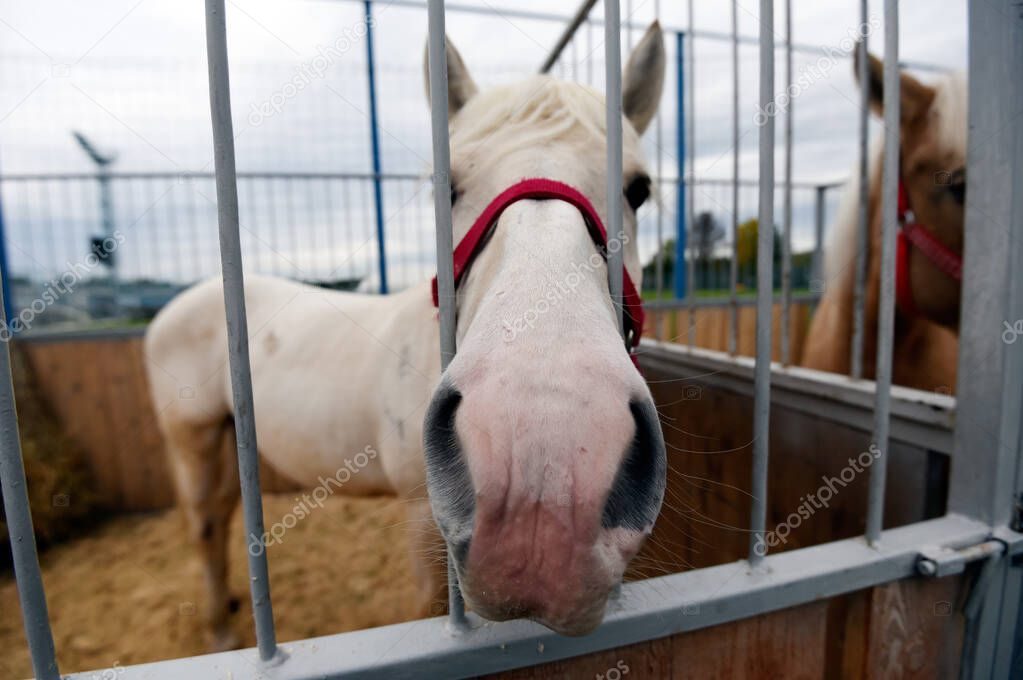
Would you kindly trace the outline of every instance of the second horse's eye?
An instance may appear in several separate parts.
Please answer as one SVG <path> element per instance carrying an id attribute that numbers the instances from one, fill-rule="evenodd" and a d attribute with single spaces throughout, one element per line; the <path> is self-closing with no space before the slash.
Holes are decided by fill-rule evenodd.
<path id="1" fill-rule="evenodd" d="M 648 175 L 640 175 L 633 179 L 627 186 L 624 191 L 626 199 L 630 207 L 635 211 L 649 198 L 651 191 L 651 181 Z"/>
<path id="2" fill-rule="evenodd" d="M 450 190 L 450 202 L 453 208 L 455 204 L 459 195 L 457 188 L 453 185 L 451 185 Z"/>

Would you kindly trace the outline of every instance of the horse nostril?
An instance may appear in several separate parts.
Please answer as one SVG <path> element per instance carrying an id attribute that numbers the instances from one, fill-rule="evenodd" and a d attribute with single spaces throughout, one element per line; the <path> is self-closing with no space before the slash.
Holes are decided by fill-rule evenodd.
<path id="1" fill-rule="evenodd" d="M 663 500 L 666 478 L 666 462 L 665 447 L 655 408 L 648 399 L 630 401 L 629 407 L 636 425 L 636 432 L 617 473 L 603 511 L 602 524 L 604 529 L 622 528 L 638 531 L 646 531 L 652 526 L 659 512 Z"/>
<path id="2" fill-rule="evenodd" d="M 445 381 L 437 389 L 425 416 L 423 433 L 427 483 L 431 506 L 435 518 L 445 538 L 451 546 L 456 558 L 463 560 L 467 552 L 472 529 L 475 504 L 471 479 L 455 426 L 456 413 L 462 399 L 461 392 Z"/>

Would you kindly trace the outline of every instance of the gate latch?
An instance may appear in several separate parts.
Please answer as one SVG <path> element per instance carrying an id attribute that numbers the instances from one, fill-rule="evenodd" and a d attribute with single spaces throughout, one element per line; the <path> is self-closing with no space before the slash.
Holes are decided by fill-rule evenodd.
<path id="1" fill-rule="evenodd" d="M 918 556 L 916 566 L 918 573 L 937 578 L 962 573 L 968 563 L 984 560 L 1005 553 L 1008 546 L 1006 542 L 998 539 L 991 539 L 975 545 L 959 549 L 935 546 L 923 548 Z"/>

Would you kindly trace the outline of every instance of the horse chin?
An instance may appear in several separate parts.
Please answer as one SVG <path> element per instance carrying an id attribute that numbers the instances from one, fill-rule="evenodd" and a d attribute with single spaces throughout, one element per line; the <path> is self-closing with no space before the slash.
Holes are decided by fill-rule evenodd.
<path id="1" fill-rule="evenodd" d="M 525 618 L 541 625 L 562 636 L 577 637 L 588 635 L 598 628 L 603 621 L 607 601 L 610 591 L 602 598 L 595 599 L 590 605 L 583 609 L 577 609 L 566 615 L 555 615 L 551 614 L 541 615 L 530 612 L 526 607 L 513 605 L 498 605 L 475 598 L 463 589 L 463 594 L 468 608 L 483 618 L 493 622 L 499 622 Z"/>

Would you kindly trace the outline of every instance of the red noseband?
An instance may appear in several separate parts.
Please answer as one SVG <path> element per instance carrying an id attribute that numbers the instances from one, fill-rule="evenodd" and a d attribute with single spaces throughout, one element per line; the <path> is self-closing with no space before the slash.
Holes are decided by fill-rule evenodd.
<path id="1" fill-rule="evenodd" d="M 491 201 L 476 220 L 465 236 L 453 250 L 455 289 L 487 241 L 487 238 L 504 210 L 517 201 L 527 199 L 545 199 L 565 201 L 579 210 L 582 214 L 590 236 L 606 261 L 608 243 L 606 230 L 597 212 L 591 203 L 580 191 L 569 185 L 550 179 L 535 178 L 523 180 L 511 186 Z M 627 270 L 623 273 L 623 289 L 624 321 L 626 328 L 627 347 L 633 351 L 639 344 L 644 322 L 644 314 L 641 297 Z M 433 277 L 432 288 L 434 306 L 438 305 L 437 278 Z"/>
<path id="2" fill-rule="evenodd" d="M 910 275 L 910 264 L 911 248 L 915 247 L 939 270 L 956 281 L 962 282 L 962 257 L 937 239 L 925 226 L 917 222 L 903 178 L 900 171 L 898 190 L 898 219 L 900 227 L 897 238 L 896 283 L 896 295 L 899 308 L 906 314 L 914 316 L 918 313 L 914 300 Z"/>

